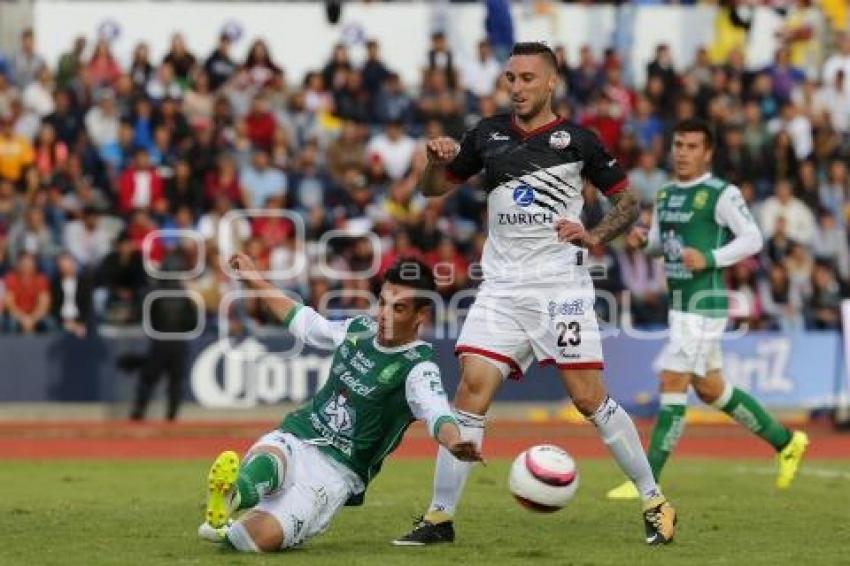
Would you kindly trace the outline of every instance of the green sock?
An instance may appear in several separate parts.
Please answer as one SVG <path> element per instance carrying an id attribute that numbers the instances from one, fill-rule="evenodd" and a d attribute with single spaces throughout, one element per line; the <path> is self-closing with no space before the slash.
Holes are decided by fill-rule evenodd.
<path id="1" fill-rule="evenodd" d="M 670 454 L 675 447 L 684 430 L 687 404 L 687 394 L 683 393 L 662 393 L 660 410 L 652 433 L 647 456 L 654 477 L 657 482 L 660 478 L 660 474 Z"/>
<path id="2" fill-rule="evenodd" d="M 235 509 L 244 509 L 254 507 L 262 496 L 275 490 L 282 484 L 278 466 L 278 457 L 271 454 L 265 453 L 258 453 L 241 465 L 236 483 L 238 501 Z"/>
<path id="3" fill-rule="evenodd" d="M 768 442 L 778 451 L 785 447 L 791 439 L 791 432 L 768 413 L 757 400 L 742 390 L 727 384 L 726 388 L 720 398 L 716 400 L 713 404 L 727 414 L 734 418 L 737 422 Z"/>

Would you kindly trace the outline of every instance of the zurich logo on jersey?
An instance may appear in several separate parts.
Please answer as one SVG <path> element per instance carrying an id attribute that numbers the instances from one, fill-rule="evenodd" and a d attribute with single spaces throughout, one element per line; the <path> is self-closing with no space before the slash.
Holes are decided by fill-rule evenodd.
<path id="1" fill-rule="evenodd" d="M 534 199 L 534 190 L 531 186 L 525 185 L 521 185 L 513 189 L 513 199 L 516 204 L 522 207 L 527 207 L 533 203 Z"/>

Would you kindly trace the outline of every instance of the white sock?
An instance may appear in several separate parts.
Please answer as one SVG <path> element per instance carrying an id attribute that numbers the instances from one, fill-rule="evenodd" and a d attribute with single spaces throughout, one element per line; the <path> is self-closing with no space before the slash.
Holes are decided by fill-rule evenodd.
<path id="1" fill-rule="evenodd" d="M 603 440 L 626 476 L 634 482 L 643 500 L 647 500 L 659 496 L 661 492 L 654 479 L 637 431 L 631 418 L 619 404 L 608 396 L 589 419 L 598 429 Z"/>
<path id="2" fill-rule="evenodd" d="M 226 538 L 231 545 L 237 550 L 243 552 L 247 552 L 258 553 L 260 550 L 251 536 L 240 522 L 236 522 L 227 530 Z"/>
<path id="3" fill-rule="evenodd" d="M 473 463 L 459 461 L 445 448 L 440 445 L 436 461 L 432 504 L 429 508 L 429 512 L 441 512 L 450 515 L 454 515 L 468 475 Z M 473 440 L 480 449 L 483 441 L 485 419 L 484 415 L 476 415 L 455 409 L 454 413 L 459 425 L 461 437 L 465 440 Z"/>

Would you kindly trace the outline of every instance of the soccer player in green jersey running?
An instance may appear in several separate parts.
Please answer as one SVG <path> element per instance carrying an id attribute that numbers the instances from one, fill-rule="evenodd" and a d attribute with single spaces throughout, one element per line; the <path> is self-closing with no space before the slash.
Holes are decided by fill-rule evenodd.
<path id="1" fill-rule="evenodd" d="M 648 457 L 655 479 L 659 479 L 663 467 L 684 429 L 688 387 L 692 386 L 700 400 L 719 409 L 771 445 L 778 454 L 779 471 L 776 484 L 781 490 L 790 486 L 808 444 L 807 435 L 801 431 L 791 431 L 769 415 L 756 399 L 725 381 L 721 373 L 722 358 L 720 340 L 727 321 L 727 292 L 721 275 L 724 269 L 760 251 L 763 243 L 762 236 L 737 187 L 710 174 L 714 138 L 708 125 L 696 119 L 679 123 L 674 131 L 672 150 L 675 180 L 658 191 L 650 230 L 635 227 L 627 237 L 634 246 L 646 245 L 650 254 L 664 256 L 670 305 L 669 318 L 669 340 L 660 356 L 660 411 L 651 436 Z M 626 482 L 608 492 L 610 499 L 634 499 L 639 495 L 632 482 Z"/>
<path id="2" fill-rule="evenodd" d="M 335 350 L 327 381 L 310 401 L 285 417 L 278 428 L 258 439 L 242 462 L 234 451 L 221 452 L 209 469 L 206 520 L 199 529 L 200 537 L 247 552 L 267 552 L 293 547 L 324 531 L 342 505 L 361 505 L 366 487 L 379 471 L 385 458 L 397 447 L 412 420 L 423 419 L 434 438 L 456 458 L 469 463 L 482 460 L 475 443 L 463 439 L 444 392 L 431 345 L 417 338 L 418 331 L 427 318 L 435 286 L 431 269 L 416 260 L 401 260 L 387 271 L 379 297 L 377 320 L 364 316 L 331 323 L 315 311 L 288 298 L 260 275 L 252 261 L 244 254 L 236 254 L 229 263 L 248 287 L 261 292 L 261 298 L 296 338 L 313 347 Z M 232 513 L 246 510 L 236 521 L 231 520 Z"/>

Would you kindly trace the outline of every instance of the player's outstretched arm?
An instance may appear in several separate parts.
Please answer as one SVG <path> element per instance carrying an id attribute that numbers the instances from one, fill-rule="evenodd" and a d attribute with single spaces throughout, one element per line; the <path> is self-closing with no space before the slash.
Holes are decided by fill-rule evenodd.
<path id="1" fill-rule="evenodd" d="M 459 427 L 450 407 L 442 385 L 440 369 L 432 360 L 416 364 L 407 377 L 406 384 L 406 396 L 409 406 L 414 417 L 425 422 L 431 435 L 434 439 L 448 450 L 459 460 L 470 462 L 483 461 L 480 451 L 475 443 L 462 438 Z"/>
<path id="2" fill-rule="evenodd" d="M 467 462 L 485 462 L 479 449 L 473 441 L 463 440 L 460 434 L 460 430 L 455 421 L 447 421 L 440 425 L 437 438 L 439 443 L 452 453 L 453 456 L 459 460 Z"/>
<path id="3" fill-rule="evenodd" d="M 263 278 L 250 257 L 243 253 L 236 253 L 229 260 L 230 267 L 237 273 L 237 278 L 252 290 L 262 291 L 260 298 L 279 320 L 284 321 L 299 304 L 288 297 L 271 283 Z"/>

